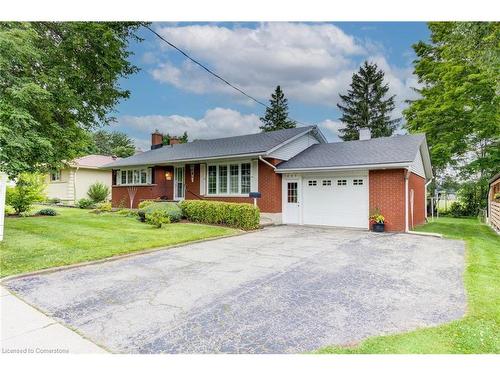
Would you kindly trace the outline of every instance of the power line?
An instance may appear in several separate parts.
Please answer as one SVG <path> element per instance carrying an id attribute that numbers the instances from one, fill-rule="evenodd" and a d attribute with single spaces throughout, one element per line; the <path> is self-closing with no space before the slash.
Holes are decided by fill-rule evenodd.
<path id="1" fill-rule="evenodd" d="M 231 83 L 210 69 L 200 62 L 193 58 L 181 49 L 166 39 L 154 30 L 147 25 L 143 25 L 146 28 L 160 39 L 179 52 L 183 55 L 188 59 L 224 83 L 253 101 L 263 106 L 267 109 L 270 109 L 266 104 L 252 96 L 248 94 L 244 91 Z M 292 120 L 301 125 L 310 126 L 309 124 L 306 124 L 296 120 L 288 116 L 288 119 Z"/>

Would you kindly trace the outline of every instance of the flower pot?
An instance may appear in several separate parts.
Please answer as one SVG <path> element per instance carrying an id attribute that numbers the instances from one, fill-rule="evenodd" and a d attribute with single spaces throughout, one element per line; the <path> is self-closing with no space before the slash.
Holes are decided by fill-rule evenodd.
<path id="1" fill-rule="evenodd" d="M 385 224 L 383 223 L 374 223 L 372 226 L 372 230 L 375 232 L 384 232 L 385 228 Z"/>

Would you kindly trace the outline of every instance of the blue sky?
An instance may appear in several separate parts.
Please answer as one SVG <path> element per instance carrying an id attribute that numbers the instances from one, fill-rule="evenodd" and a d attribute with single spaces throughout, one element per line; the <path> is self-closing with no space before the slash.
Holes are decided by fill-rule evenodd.
<path id="1" fill-rule="evenodd" d="M 290 116 L 302 122 L 319 125 L 329 141 L 338 141 L 337 132 L 341 126 L 337 108 L 338 94 L 346 91 L 352 75 L 364 60 L 375 61 L 386 73 L 386 79 L 396 97 L 397 107 L 396 117 L 405 106 L 404 101 L 416 97 L 412 89 L 418 84 L 412 73 L 412 61 L 415 57 L 411 45 L 420 40 L 428 40 L 429 34 L 425 23 L 354 23 L 156 23 L 152 26 L 162 35 L 233 83 L 266 103 L 276 84 L 280 84 L 289 100 Z M 216 80 L 145 29 L 139 33 L 145 40 L 141 43 L 132 43 L 130 47 L 134 53 L 130 60 L 141 68 L 140 72 L 119 82 L 122 87 L 131 91 L 131 97 L 121 102 L 117 108 L 117 124 L 112 127 L 130 135 L 141 149 L 148 149 L 150 134 L 156 128 L 174 135 L 187 131 L 191 138 L 212 138 L 258 132 L 259 119 L 264 109 Z"/>

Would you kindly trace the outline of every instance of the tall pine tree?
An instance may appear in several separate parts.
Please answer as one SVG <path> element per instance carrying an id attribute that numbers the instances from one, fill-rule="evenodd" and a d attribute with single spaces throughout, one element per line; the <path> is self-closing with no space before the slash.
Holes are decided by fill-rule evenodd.
<path id="1" fill-rule="evenodd" d="M 268 132 L 281 129 L 296 128 L 296 122 L 292 120 L 288 119 L 288 102 L 284 94 L 279 85 L 275 88 L 275 92 L 271 95 L 270 104 L 266 110 L 264 117 L 259 118 L 263 124 L 259 128 L 264 132 Z"/>
<path id="2" fill-rule="evenodd" d="M 369 128 L 373 138 L 391 136 L 399 123 L 401 119 L 391 119 L 390 113 L 395 109 L 394 96 L 385 98 L 389 88 L 388 84 L 384 84 L 384 72 L 378 68 L 376 64 L 365 61 L 357 73 L 353 74 L 351 87 L 348 91 L 347 95 L 340 94 L 341 104 L 336 105 L 342 112 L 342 116 L 339 120 L 346 126 L 340 129 L 341 134 L 340 137 L 345 141 L 359 139 L 359 128 Z"/>

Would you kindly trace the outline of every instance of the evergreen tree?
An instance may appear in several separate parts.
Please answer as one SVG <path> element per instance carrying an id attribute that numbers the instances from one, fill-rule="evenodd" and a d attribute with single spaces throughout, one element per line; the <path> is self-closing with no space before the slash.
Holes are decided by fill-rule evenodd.
<path id="1" fill-rule="evenodd" d="M 265 113 L 264 117 L 259 118 L 263 124 L 259 128 L 264 132 L 268 132 L 281 129 L 296 128 L 296 122 L 292 120 L 288 119 L 288 102 L 284 94 L 279 85 L 275 88 L 275 92 L 271 95 L 270 104 Z"/>
<path id="2" fill-rule="evenodd" d="M 389 90 L 388 84 L 384 84 L 384 72 L 378 68 L 376 64 L 365 61 L 357 73 L 353 74 L 351 86 L 346 95 L 340 94 L 342 104 L 336 104 L 343 114 L 340 120 L 346 127 L 340 129 L 341 134 L 340 137 L 345 141 L 359 139 L 359 128 L 369 128 L 373 138 L 388 136 L 392 135 L 401 119 L 391 119 L 390 113 L 395 109 L 394 96 L 385 98 Z"/>

